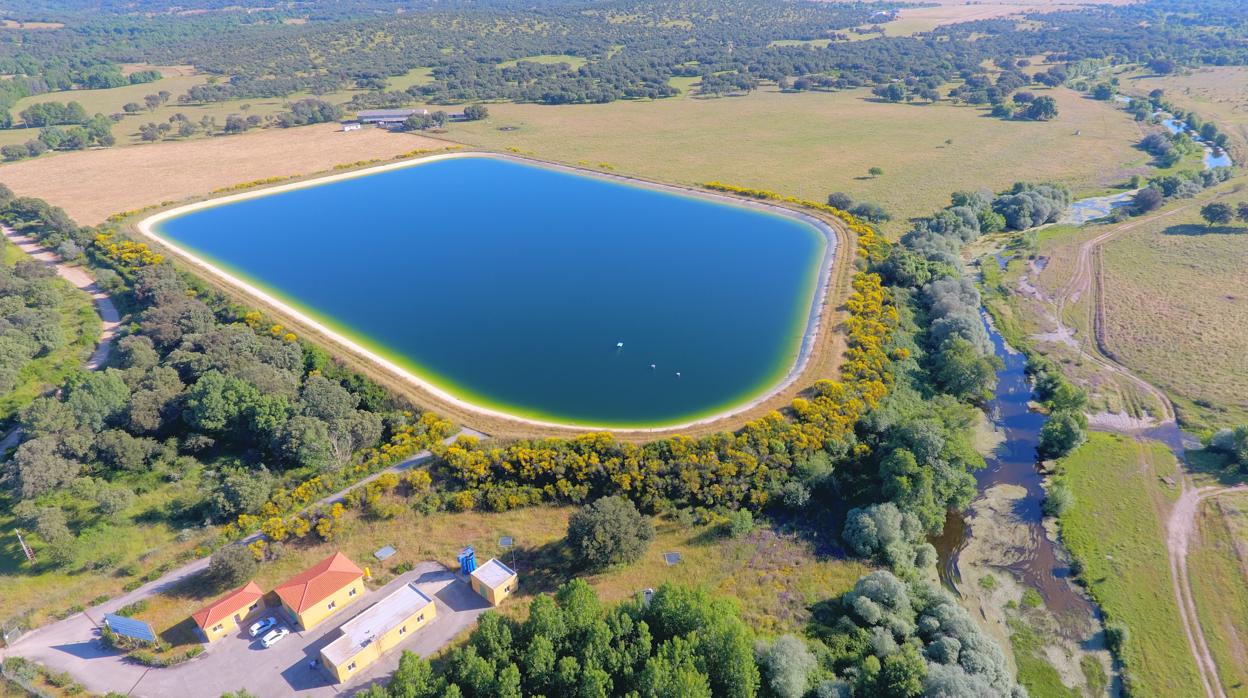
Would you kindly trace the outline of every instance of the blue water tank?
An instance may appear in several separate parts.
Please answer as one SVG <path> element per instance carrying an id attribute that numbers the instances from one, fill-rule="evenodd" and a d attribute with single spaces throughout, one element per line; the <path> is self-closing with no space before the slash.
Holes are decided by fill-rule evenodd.
<path id="1" fill-rule="evenodd" d="M 458 560 L 462 573 L 466 575 L 474 572 L 477 567 L 475 556 L 475 552 L 472 546 L 468 546 L 459 553 Z"/>

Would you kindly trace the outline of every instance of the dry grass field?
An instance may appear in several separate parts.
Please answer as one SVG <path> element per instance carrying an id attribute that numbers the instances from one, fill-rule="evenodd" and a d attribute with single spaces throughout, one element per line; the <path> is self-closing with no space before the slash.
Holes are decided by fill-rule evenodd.
<path id="1" fill-rule="evenodd" d="M 21 195 L 39 197 L 64 208 L 79 224 L 96 224 L 113 214 L 207 194 L 216 189 L 273 177 L 295 177 L 327 170 L 341 164 L 377 159 L 387 159 L 418 149 L 431 150 L 445 148 L 445 142 L 410 134 L 398 134 L 370 128 L 344 134 L 335 123 L 287 129 L 267 129 L 246 134 L 185 141 L 172 141 L 138 147 L 76 152 L 0 165 L 0 181 Z"/>
<path id="2" fill-rule="evenodd" d="M 1182 75 L 1159 76 L 1137 73 L 1123 79 L 1123 90 L 1131 94 L 1143 95 L 1155 89 L 1163 89 L 1168 99 L 1182 108 L 1194 111 L 1207 120 L 1211 120 L 1239 142 L 1232 152 L 1239 154 L 1238 161 L 1243 162 L 1248 151 L 1248 68 L 1239 66 L 1201 68 Z"/>
<path id="3" fill-rule="evenodd" d="M 594 167 L 605 166 L 619 173 L 684 184 L 718 180 L 818 199 L 840 189 L 859 199 L 880 202 L 894 214 L 891 232 L 903 231 L 908 217 L 926 214 L 947 204 L 950 192 L 964 188 L 1005 188 L 1017 180 L 1063 180 L 1077 190 L 1094 190 L 1121 181 L 1128 172 L 1141 171 L 1147 158 L 1133 147 L 1141 135 L 1133 122 L 1111 106 L 1063 89 L 1051 91 L 1060 104 L 1061 116 L 1049 123 L 1010 122 L 988 117 L 982 109 L 951 105 L 889 104 L 870 100 L 868 92 L 785 94 L 766 88 L 749 96 L 714 99 L 689 98 L 596 105 L 546 106 L 527 104 L 492 104 L 488 121 L 450 125 L 447 137 L 477 146 L 500 150 L 513 149 L 539 158 Z M 867 169 L 882 166 L 885 175 L 871 178 Z"/>
<path id="4" fill-rule="evenodd" d="M 1243 422 L 1248 419 L 1248 324 L 1248 287 L 1245 283 L 1245 271 L 1248 267 L 1248 228 L 1241 224 L 1218 228 L 1206 227 L 1194 206 L 1169 218 L 1141 227 L 1106 244 L 1103 251 L 1106 343 L 1117 359 L 1171 395 L 1187 420 L 1212 426 Z M 1222 199 L 1233 204 L 1248 199 L 1243 192 Z"/>

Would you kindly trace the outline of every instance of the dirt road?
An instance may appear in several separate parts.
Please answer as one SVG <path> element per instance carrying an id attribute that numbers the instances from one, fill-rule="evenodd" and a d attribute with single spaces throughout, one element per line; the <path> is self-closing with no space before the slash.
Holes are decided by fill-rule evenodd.
<path id="1" fill-rule="evenodd" d="M 30 236 L 20 234 L 6 226 L 0 225 L 0 232 L 23 252 L 35 260 L 54 269 L 59 276 L 75 287 L 91 296 L 97 312 L 101 319 L 101 333 L 95 349 L 85 363 L 87 370 L 97 370 L 107 364 L 120 323 L 120 315 L 113 301 L 98 285 L 95 280 L 84 268 L 63 263 L 57 255 Z M 17 446 L 21 439 L 21 428 L 14 428 L 0 440 L 0 455 Z"/>

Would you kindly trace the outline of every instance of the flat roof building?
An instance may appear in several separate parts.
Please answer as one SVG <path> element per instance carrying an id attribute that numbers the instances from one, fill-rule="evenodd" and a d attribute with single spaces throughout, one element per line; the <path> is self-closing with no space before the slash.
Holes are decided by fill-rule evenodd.
<path id="1" fill-rule="evenodd" d="M 497 559 L 491 559 L 475 569 L 470 575 L 470 584 L 473 590 L 490 602 L 492 606 L 498 606 L 518 588 L 518 574 Z"/>
<path id="2" fill-rule="evenodd" d="M 435 618 L 436 606 L 431 598 L 421 591 L 414 582 L 408 582 L 339 627 L 340 636 L 322 649 L 320 655 L 325 666 L 335 677 L 337 682 L 342 683 L 353 677 Z"/>
<path id="3" fill-rule="evenodd" d="M 279 585 L 274 590 L 287 614 L 304 630 L 311 629 L 338 610 L 358 600 L 364 593 L 363 571 L 339 551 Z"/>
<path id="4" fill-rule="evenodd" d="M 265 607 L 263 590 L 253 581 L 227 593 L 203 608 L 193 613 L 191 617 L 204 641 L 211 643 L 225 636 L 239 627 L 250 616 Z"/>
<path id="5" fill-rule="evenodd" d="M 357 113 L 357 120 L 363 124 L 376 124 L 386 126 L 395 126 L 400 125 L 413 115 L 430 113 L 425 109 L 405 108 L 407 109 L 388 109 L 362 110 Z"/>

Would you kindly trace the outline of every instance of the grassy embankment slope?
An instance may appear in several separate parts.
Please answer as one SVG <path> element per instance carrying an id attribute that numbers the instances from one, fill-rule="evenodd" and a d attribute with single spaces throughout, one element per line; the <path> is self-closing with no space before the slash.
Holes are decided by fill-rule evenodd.
<path id="1" fill-rule="evenodd" d="M 344 528 L 331 543 L 288 543 L 280 559 L 262 564 L 256 580 L 265 589 L 338 549 L 361 565 L 370 564 L 376 586 L 388 581 L 396 564 L 433 559 L 453 569 L 457 552 L 471 543 L 482 561 L 497 556 L 511 564 L 513 554 L 498 547 L 500 536 L 513 536 L 516 542 L 515 561 L 520 573 L 520 594 L 500 609 L 506 613 L 523 614 L 532 595 L 552 591 L 572 578 L 585 578 L 605 601 L 615 601 L 668 582 L 699 586 L 738 602 L 751 626 L 765 635 L 800 631 L 808 619 L 811 604 L 847 591 L 869 568 L 859 562 L 817 558 L 807 543 L 764 527 L 741 539 L 728 539 L 715 527 L 682 523 L 666 518 L 656 519 L 656 538 L 639 562 L 589 575 L 580 571 L 562 544 L 572 507 L 543 506 L 500 513 L 464 512 L 423 515 L 404 504 L 392 520 L 375 520 L 357 510 L 348 510 L 341 520 Z M 194 581 L 184 587 L 152 598 L 142 616 L 173 644 L 192 642 L 188 615 L 221 592 Z M 386 544 L 394 545 L 400 553 L 384 563 L 375 563 L 371 552 Z M 666 565 L 661 554 L 671 551 L 681 552 L 682 560 L 676 566 Z M 386 495 L 401 505 L 400 495 Z"/>
<path id="2" fill-rule="evenodd" d="M 1091 433 L 1088 442 L 1059 463 L 1059 474 L 1074 494 L 1074 503 L 1060 518 L 1063 542 L 1083 567 L 1082 578 L 1088 581 L 1089 589 L 1110 622 L 1122 623 L 1130 630 L 1125 652 L 1128 674 L 1140 695 L 1196 696 L 1204 692 L 1184 635 L 1170 576 L 1164 529 L 1165 513 L 1178 494 L 1177 488 L 1162 484 L 1161 477 L 1176 477 L 1177 464 L 1172 454 L 1158 442 L 1140 442 L 1118 435 Z"/>
<path id="3" fill-rule="evenodd" d="M 22 408 L 51 387 L 61 384 L 81 363 L 94 346 L 100 332 L 100 322 L 89 297 L 73 288 L 68 283 L 58 280 L 56 310 L 67 341 L 63 347 L 35 359 L 26 365 L 20 373 L 14 390 L 0 396 L 0 426 L 4 426 Z M 3 264 L 10 266 L 29 258 L 14 245 L 0 238 L 0 252 Z"/>
<path id="4" fill-rule="evenodd" d="M 1199 206 L 1192 206 L 1174 215 L 1139 227 L 1108 242 L 1103 249 L 1105 343 L 1116 359 L 1169 394 L 1187 425 L 1217 427 L 1248 422 L 1248 374 L 1244 358 L 1248 353 L 1248 291 L 1243 280 L 1248 266 L 1248 224 L 1237 222 L 1231 226 L 1209 227 L 1199 217 Z M 1231 194 L 1220 200 L 1232 204 L 1248 200 L 1248 194 Z"/>
<path id="5" fill-rule="evenodd" d="M 960 189 L 1005 188 L 1018 179 L 1064 181 L 1078 191 L 1099 190 L 1122 181 L 1129 173 L 1146 171 L 1147 156 L 1132 147 L 1139 139 L 1140 129 L 1112 106 L 1061 88 L 1045 92 L 1058 99 L 1062 116 L 1050 123 L 993 120 L 980 108 L 947 104 L 891 104 L 874 101 L 866 90 L 831 93 L 784 94 L 769 86 L 748 96 L 711 99 L 687 97 L 647 102 L 618 102 L 601 105 L 546 106 L 527 104 L 490 104 L 490 120 L 448 126 L 447 137 L 471 145 L 501 150 L 512 148 L 539 158 L 591 166 L 606 165 L 618 172 L 677 183 L 694 184 L 714 179 L 821 201 L 831 191 L 843 190 L 858 199 L 880 202 L 895 216 L 887 230 L 899 233 L 907 227 L 906 219 L 946 206 L 950 192 Z M 867 175 L 873 165 L 885 169 L 880 178 Z"/>
<path id="6" fill-rule="evenodd" d="M 1222 683 L 1232 697 L 1248 697 L 1248 494 L 1227 494 L 1205 502 L 1198 515 L 1196 534 L 1189 557 L 1189 572 L 1198 613 Z"/>

